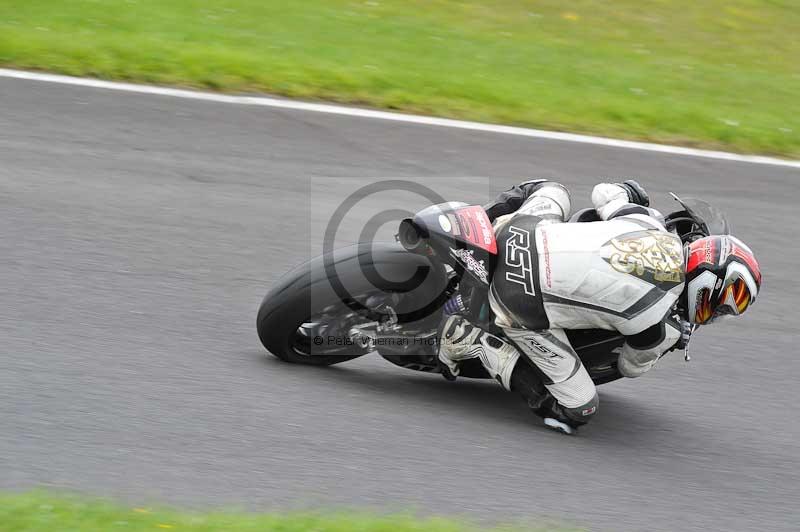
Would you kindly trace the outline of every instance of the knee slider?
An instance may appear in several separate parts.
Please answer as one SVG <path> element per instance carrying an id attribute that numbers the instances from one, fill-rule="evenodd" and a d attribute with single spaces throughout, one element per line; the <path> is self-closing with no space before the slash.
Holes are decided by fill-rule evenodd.
<path id="1" fill-rule="evenodd" d="M 582 424 L 589 422 L 591 418 L 595 416 L 599 407 L 599 397 L 597 393 L 595 393 L 592 399 L 583 405 L 575 408 L 562 408 L 565 415 L 571 420 L 577 423 Z"/>

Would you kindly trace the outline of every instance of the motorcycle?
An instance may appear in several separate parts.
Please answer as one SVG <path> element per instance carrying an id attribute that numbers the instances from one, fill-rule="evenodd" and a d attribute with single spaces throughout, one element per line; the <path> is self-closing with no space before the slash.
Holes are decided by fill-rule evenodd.
<path id="1" fill-rule="evenodd" d="M 444 314 L 458 312 L 477 325 L 499 336 L 504 334 L 495 324 L 488 300 L 488 291 L 498 254 L 494 231 L 483 207 L 459 202 L 449 202 L 430 206 L 400 222 L 395 243 L 360 244 L 328 253 L 299 266 L 283 276 L 264 297 L 257 315 L 257 331 L 262 344 L 273 355 L 287 362 L 323 366 L 340 363 L 374 352 L 395 365 L 416 371 L 441 372 L 437 359 L 438 327 Z M 589 329 L 566 331 L 570 341 L 596 386 L 622 378 L 616 366 L 618 354 L 624 343 L 624 337 L 615 331 Z M 688 198 L 684 200 L 673 194 L 682 208 L 664 217 L 664 225 L 685 243 L 713 234 L 729 234 L 729 224 L 720 211 L 702 200 Z M 477 358 L 461 363 L 460 376 L 471 378 L 491 378 Z M 588 223 L 600 221 L 596 211 L 590 208 L 576 212 L 568 223 Z"/>

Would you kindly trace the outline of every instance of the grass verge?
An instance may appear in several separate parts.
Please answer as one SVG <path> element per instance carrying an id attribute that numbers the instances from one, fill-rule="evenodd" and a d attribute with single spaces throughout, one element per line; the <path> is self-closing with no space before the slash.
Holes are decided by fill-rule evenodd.
<path id="1" fill-rule="evenodd" d="M 453 520 L 437 518 L 420 519 L 404 515 L 380 516 L 354 513 L 320 514 L 284 514 L 218 513 L 194 514 L 146 508 L 125 508 L 106 501 L 81 499 L 76 496 L 58 496 L 42 492 L 19 494 L 0 494 L 0 528 L 5 532 L 49 532 L 70 531 L 93 532 L 123 531 L 128 532 L 168 530 L 198 532 L 223 531 L 297 532 L 305 531 L 324 532 L 479 532 L 478 528 Z M 524 528 L 533 532 L 577 530 L 554 526 Z M 510 532 L 521 528 L 500 528 L 492 530 Z"/>
<path id="2" fill-rule="evenodd" d="M 229 91 L 261 91 L 302 98 L 315 98 L 455 117 L 664 142 L 800 157 L 800 13 L 794 0 L 629 0 L 603 1 L 443 0 L 307 0 L 303 2 L 260 0 L 27 0 L 0 2 L 0 65 L 108 78 L 183 85 Z"/>

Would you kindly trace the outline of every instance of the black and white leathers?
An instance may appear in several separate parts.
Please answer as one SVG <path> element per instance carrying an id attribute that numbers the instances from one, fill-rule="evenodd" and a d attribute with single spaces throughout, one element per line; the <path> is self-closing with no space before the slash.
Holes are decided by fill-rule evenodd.
<path id="1" fill-rule="evenodd" d="M 683 288 L 683 250 L 680 240 L 664 228 L 655 211 L 630 203 L 627 191 L 619 185 L 602 183 L 593 188 L 592 201 L 602 221 L 589 223 L 563 223 L 570 215 L 570 196 L 563 186 L 548 181 L 531 186 L 515 187 L 512 200 L 489 206 L 486 212 L 501 214 L 494 222 L 500 256 L 490 292 L 490 303 L 498 324 L 516 345 L 544 374 L 546 387 L 570 418 L 579 423 L 587 421 L 597 410 L 598 400 L 593 382 L 570 345 L 564 330 L 598 328 L 618 331 L 628 338 L 617 362 L 621 373 L 629 377 L 636 377 L 647 371 L 663 353 L 680 339 L 680 325 L 670 314 Z M 527 196 L 513 213 L 508 205 L 520 201 L 520 194 Z"/>

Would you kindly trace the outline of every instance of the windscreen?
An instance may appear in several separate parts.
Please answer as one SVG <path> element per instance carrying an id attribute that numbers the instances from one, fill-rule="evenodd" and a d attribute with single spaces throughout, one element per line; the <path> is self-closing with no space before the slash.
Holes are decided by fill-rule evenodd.
<path id="1" fill-rule="evenodd" d="M 730 234 L 730 225 L 722 211 L 705 201 L 697 198 L 688 197 L 686 198 L 679 198 L 673 194 L 676 200 L 681 203 L 689 214 L 700 226 L 705 231 L 707 235 L 717 235 Z"/>

